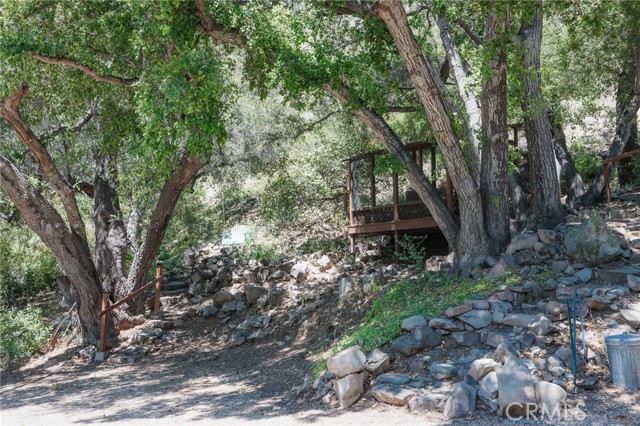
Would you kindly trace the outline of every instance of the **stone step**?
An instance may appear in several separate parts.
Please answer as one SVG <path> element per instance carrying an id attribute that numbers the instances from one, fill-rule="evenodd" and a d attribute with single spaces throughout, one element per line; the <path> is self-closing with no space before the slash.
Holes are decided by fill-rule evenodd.
<path id="1" fill-rule="evenodd" d="M 187 292 L 188 291 L 188 287 L 186 288 L 173 290 L 165 291 L 163 290 L 160 294 L 164 297 L 172 296 L 181 295 Z"/>
<path id="2" fill-rule="evenodd" d="M 601 280 L 608 283 L 613 284 L 626 284 L 627 275 L 640 275 L 640 268 L 634 267 L 624 267 L 622 268 L 598 269 L 598 275 Z"/>
<path id="3" fill-rule="evenodd" d="M 171 281 L 167 283 L 162 285 L 161 286 L 162 290 L 165 291 L 173 291 L 183 289 L 187 289 L 189 288 L 189 284 L 187 282 L 183 281 Z"/>

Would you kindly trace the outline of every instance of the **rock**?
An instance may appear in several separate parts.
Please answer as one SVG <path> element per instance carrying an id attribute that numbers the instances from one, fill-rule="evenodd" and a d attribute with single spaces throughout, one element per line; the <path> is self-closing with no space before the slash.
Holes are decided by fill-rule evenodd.
<path id="1" fill-rule="evenodd" d="M 580 225 L 573 227 L 565 236 L 565 242 L 566 254 L 577 261 L 594 264 L 599 264 L 611 261 L 622 255 L 622 250 L 618 240 L 610 231 L 604 219 L 601 215 L 594 213 L 591 218 L 587 219 Z"/>
<path id="2" fill-rule="evenodd" d="M 489 301 L 481 299 L 467 299 L 464 304 L 470 304 L 474 310 L 488 310 L 490 309 L 490 305 Z"/>
<path id="3" fill-rule="evenodd" d="M 588 283 L 589 282 L 593 279 L 594 274 L 592 269 L 588 268 L 584 268 L 579 271 L 576 275 L 577 278 L 584 284 Z"/>
<path id="4" fill-rule="evenodd" d="M 500 261 L 494 266 L 493 266 L 487 274 L 487 278 L 492 279 L 496 279 L 503 278 L 508 273 L 513 271 L 513 267 L 508 264 L 504 259 L 500 259 Z"/>
<path id="5" fill-rule="evenodd" d="M 427 322 L 425 318 L 421 315 L 417 315 L 405 319 L 403 320 L 401 325 L 401 329 L 405 331 L 410 331 L 419 326 L 426 326 Z"/>
<path id="6" fill-rule="evenodd" d="M 293 265 L 293 266 L 290 273 L 293 278 L 299 281 L 305 279 L 308 274 L 308 264 L 305 262 L 300 262 Z"/>
<path id="7" fill-rule="evenodd" d="M 513 306 L 509 303 L 504 301 L 497 301 L 492 300 L 490 303 L 491 310 L 495 312 L 501 312 L 505 313 L 505 314 L 510 312 L 513 310 Z"/>
<path id="8" fill-rule="evenodd" d="M 269 291 L 265 288 L 258 286 L 247 284 L 246 283 L 243 287 L 247 303 L 252 304 L 256 304 L 260 298 L 260 297 L 268 295 Z"/>
<path id="9" fill-rule="evenodd" d="M 409 402 L 409 408 L 412 412 L 416 411 L 420 412 L 425 411 L 435 411 L 440 403 L 445 397 L 445 394 L 435 393 L 431 393 L 424 395 L 417 395 L 412 398 Z"/>
<path id="10" fill-rule="evenodd" d="M 564 389 L 556 384 L 544 381 L 540 381 L 535 384 L 535 391 L 538 407 L 543 413 L 547 413 L 562 412 L 567 395 Z"/>
<path id="11" fill-rule="evenodd" d="M 430 327 L 425 325 L 413 328 L 412 332 L 412 336 L 417 343 L 418 350 L 434 347 L 440 345 L 440 336 Z"/>
<path id="12" fill-rule="evenodd" d="M 365 367 L 366 355 L 361 351 L 360 346 L 355 345 L 341 351 L 329 359 L 327 363 L 327 370 L 339 378 L 362 371 Z"/>
<path id="13" fill-rule="evenodd" d="M 465 305 L 456 306 L 447 308 L 445 311 L 445 315 L 450 318 L 458 316 L 463 314 L 472 310 L 474 308 L 470 305 Z"/>
<path id="14" fill-rule="evenodd" d="M 496 297 L 500 300 L 505 302 L 509 302 L 513 301 L 515 297 L 513 293 L 510 291 L 502 291 L 497 293 L 496 293 L 495 297 Z"/>
<path id="15" fill-rule="evenodd" d="M 213 302 L 215 305 L 220 307 L 226 303 L 230 302 L 234 299 L 233 298 L 232 294 L 226 291 L 217 291 L 213 296 Z"/>
<path id="16" fill-rule="evenodd" d="M 490 311 L 482 310 L 473 310 L 459 316 L 459 319 L 476 329 L 480 329 L 485 327 L 493 321 L 493 317 Z"/>
<path id="17" fill-rule="evenodd" d="M 474 414 L 476 407 L 476 398 L 477 390 L 473 387 L 464 383 L 455 383 L 453 390 L 444 406 L 443 414 L 448 419 L 460 418 L 470 414 Z"/>
<path id="18" fill-rule="evenodd" d="M 628 274 L 627 277 L 627 284 L 631 291 L 640 292 L 640 276 L 637 276 Z"/>
<path id="19" fill-rule="evenodd" d="M 594 296 L 591 298 L 585 298 L 584 301 L 586 306 L 591 310 L 604 310 L 609 309 L 612 303 L 609 299 L 599 296 Z"/>
<path id="20" fill-rule="evenodd" d="M 370 353 L 365 362 L 365 369 L 373 375 L 378 375 L 383 373 L 389 369 L 390 365 L 390 355 L 378 349 L 374 349 L 371 354 Z"/>
<path id="21" fill-rule="evenodd" d="M 224 313 L 233 312 L 237 310 L 237 304 L 240 303 L 234 300 L 225 303 L 222 305 L 221 310 Z"/>
<path id="22" fill-rule="evenodd" d="M 626 324 L 619 324 L 603 332 L 603 337 L 607 337 L 611 335 L 628 334 L 633 334 L 635 333 L 635 329 L 634 329 L 630 326 Z"/>
<path id="23" fill-rule="evenodd" d="M 464 331 L 462 332 L 453 332 L 451 335 L 452 337 L 459 345 L 469 347 L 476 346 L 480 341 L 480 337 L 477 332 L 469 331 Z"/>
<path id="24" fill-rule="evenodd" d="M 565 303 L 561 303 L 556 301 L 551 301 L 547 303 L 546 307 L 546 311 L 548 314 L 556 316 L 567 312 L 567 307 Z"/>
<path id="25" fill-rule="evenodd" d="M 497 398 L 491 398 L 483 389 L 479 389 L 477 395 L 480 400 L 489 410 L 494 412 L 498 412 L 499 406 Z"/>
<path id="26" fill-rule="evenodd" d="M 212 316 L 216 314 L 218 310 L 215 305 L 206 305 L 202 310 L 202 316 L 205 318 Z"/>
<path id="27" fill-rule="evenodd" d="M 630 309 L 622 309 L 621 308 L 620 313 L 626 322 L 631 326 L 635 328 L 640 328 L 640 312 Z"/>
<path id="28" fill-rule="evenodd" d="M 377 400 L 381 402 L 394 405 L 403 406 L 407 404 L 411 398 L 415 397 L 416 392 L 412 390 L 402 388 L 396 385 L 390 384 L 376 384 L 371 389 L 372 396 Z"/>
<path id="29" fill-rule="evenodd" d="M 384 275 L 379 272 L 374 272 L 370 274 L 365 274 L 362 279 L 363 287 L 363 291 L 365 294 L 369 294 L 377 288 L 381 288 L 386 282 Z"/>
<path id="30" fill-rule="evenodd" d="M 460 331 L 464 330 L 464 326 L 461 323 L 452 321 L 452 320 L 444 318 L 437 317 L 433 318 L 429 321 L 429 326 L 435 329 L 440 329 L 450 331 Z"/>
<path id="31" fill-rule="evenodd" d="M 357 401 L 364 391 L 364 382 L 367 373 L 364 371 L 360 373 L 350 374 L 335 380 L 334 387 L 335 392 L 342 409 L 347 408 Z"/>
<path id="32" fill-rule="evenodd" d="M 532 315 L 522 314 L 513 314 L 505 317 L 502 322 L 505 325 L 517 327 L 527 327 L 536 317 Z"/>
<path id="33" fill-rule="evenodd" d="M 276 307 L 280 305 L 284 299 L 286 292 L 283 288 L 273 287 L 269 289 L 268 294 L 268 303 L 272 306 Z"/>
<path id="34" fill-rule="evenodd" d="M 570 365 L 570 364 L 572 357 L 572 351 L 570 348 L 566 347 L 561 347 L 556 351 L 554 355 L 559 359 L 563 361 L 565 365 Z"/>
<path id="35" fill-rule="evenodd" d="M 532 375 L 527 367 L 519 364 L 515 358 L 512 357 L 507 359 L 505 365 L 497 372 L 497 376 L 499 391 L 498 397 L 499 409 L 501 415 L 512 418 L 526 415 L 529 411 L 530 407 L 536 404 L 536 395 Z"/>
<path id="36" fill-rule="evenodd" d="M 325 271 L 331 268 L 332 264 L 331 265 L 331 260 L 327 255 L 323 255 L 316 263 L 318 267 L 319 267 L 321 271 Z"/>
<path id="37" fill-rule="evenodd" d="M 407 357 L 413 355 L 419 351 L 419 343 L 410 335 L 402 335 L 397 338 L 393 340 L 390 346 L 391 351 L 395 352 Z"/>
<path id="38" fill-rule="evenodd" d="M 468 373 L 474 380 L 478 381 L 485 377 L 489 372 L 493 371 L 501 365 L 492 359 L 486 358 L 474 360 L 471 365 Z"/>
<path id="39" fill-rule="evenodd" d="M 403 385 L 408 383 L 412 380 L 411 376 L 403 374 L 387 373 L 389 374 L 383 374 L 377 377 L 375 384 L 384 384 Z"/>
<path id="40" fill-rule="evenodd" d="M 438 363 L 434 362 L 429 366 L 429 370 L 432 375 L 438 380 L 449 379 L 454 377 L 457 371 L 457 367 L 453 365 L 445 363 Z"/>
<path id="41" fill-rule="evenodd" d="M 555 231 L 551 230 L 542 229 L 538 229 L 537 234 L 538 237 L 540 241 L 541 242 L 545 244 L 551 244 L 555 242 L 556 236 L 557 235 Z"/>
<path id="42" fill-rule="evenodd" d="M 344 277 L 340 279 L 339 288 L 339 294 L 340 300 L 346 299 L 348 294 L 355 289 L 357 284 L 355 279 L 351 277 Z"/>
<path id="43" fill-rule="evenodd" d="M 497 371 L 491 371 L 479 382 L 480 390 L 482 390 L 492 399 L 497 398 L 499 389 L 498 384 L 497 375 Z"/>
<path id="44" fill-rule="evenodd" d="M 250 334 L 248 331 L 243 331 L 236 332 L 233 336 L 233 343 L 236 347 L 237 346 L 241 345 L 246 342 Z"/>
<path id="45" fill-rule="evenodd" d="M 537 336 L 545 336 L 551 332 L 553 327 L 552 321 L 543 314 L 537 314 L 534 318 L 527 326 L 530 332 Z"/>
<path id="46" fill-rule="evenodd" d="M 510 341 L 505 340 L 498 345 L 492 357 L 493 360 L 499 363 L 503 363 L 507 361 L 510 357 L 516 358 L 518 357 L 518 353 L 514 345 Z"/>
<path id="47" fill-rule="evenodd" d="M 552 272 L 553 271 L 557 273 L 563 273 L 570 265 L 568 261 L 564 260 L 554 260 L 551 265 Z"/>
<path id="48" fill-rule="evenodd" d="M 489 346 L 496 348 L 502 343 L 506 340 L 506 336 L 502 334 L 493 332 L 488 332 L 486 335 L 484 343 Z"/>
<path id="49" fill-rule="evenodd" d="M 538 241 L 538 235 L 534 234 L 521 234 L 513 237 L 511 241 L 506 250 L 506 254 L 512 254 L 520 250 L 532 250 L 534 246 Z"/>

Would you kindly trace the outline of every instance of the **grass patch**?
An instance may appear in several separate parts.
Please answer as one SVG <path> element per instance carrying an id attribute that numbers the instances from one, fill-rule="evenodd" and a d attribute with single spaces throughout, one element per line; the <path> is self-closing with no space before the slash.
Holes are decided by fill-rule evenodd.
<path id="1" fill-rule="evenodd" d="M 405 280 L 392 284 L 375 299 L 366 314 L 362 325 L 357 329 L 343 337 L 333 349 L 324 352 L 311 371 L 316 378 L 326 368 L 326 360 L 337 352 L 358 343 L 365 353 L 387 344 L 401 333 L 401 323 L 403 319 L 415 315 L 422 315 L 427 319 L 441 314 L 444 309 L 461 304 L 469 297 L 475 295 L 485 295 L 495 290 L 499 283 L 495 280 L 484 279 L 477 281 L 462 279 L 455 275 L 446 277 L 435 273 L 426 273 L 418 280 Z"/>

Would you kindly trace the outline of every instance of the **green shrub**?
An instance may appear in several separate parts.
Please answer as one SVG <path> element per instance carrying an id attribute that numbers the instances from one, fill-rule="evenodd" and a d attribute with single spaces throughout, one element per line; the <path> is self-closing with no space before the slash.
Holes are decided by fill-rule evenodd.
<path id="1" fill-rule="evenodd" d="M 0 365 L 4 367 L 17 360 L 30 356 L 45 345 L 51 331 L 51 327 L 42 319 L 40 310 L 30 306 L 24 308 L 0 308 Z"/>
<path id="2" fill-rule="evenodd" d="M 410 265 L 414 265 L 424 268 L 426 249 L 424 246 L 424 242 L 427 237 L 419 238 L 415 238 L 408 235 L 403 235 L 398 242 L 401 249 L 400 253 L 398 255 L 399 260 Z"/>
<path id="3" fill-rule="evenodd" d="M 570 150 L 571 151 L 575 162 L 576 168 L 585 183 L 589 182 L 599 173 L 602 166 L 602 161 L 598 152 L 587 144 L 579 144 L 578 143 L 571 145 Z"/>
<path id="4" fill-rule="evenodd" d="M 31 297 L 43 290 L 54 288 L 56 279 L 61 275 L 61 270 L 55 258 L 43 243 L 27 229 L 13 228 L 0 228 L 0 305 L 9 305 L 20 298 Z"/>

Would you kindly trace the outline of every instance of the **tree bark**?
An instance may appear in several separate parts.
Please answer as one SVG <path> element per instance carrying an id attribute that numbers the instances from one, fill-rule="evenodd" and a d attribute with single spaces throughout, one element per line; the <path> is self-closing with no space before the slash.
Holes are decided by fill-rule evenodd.
<path id="1" fill-rule="evenodd" d="M 449 108 L 443 97 L 443 92 L 433 66 L 424 55 L 409 25 L 405 9 L 399 0 L 380 0 L 376 5 L 376 14 L 384 23 L 395 42 L 426 112 L 436 140 L 445 159 L 446 166 L 458 195 L 461 218 L 460 222 L 461 228 L 457 240 L 455 250 L 458 262 L 465 267 L 488 255 L 489 246 L 484 224 L 482 204 L 479 186 L 479 174 L 477 156 L 471 146 L 467 152 L 463 151 L 449 115 Z"/>
<path id="2" fill-rule="evenodd" d="M 482 116 L 478 100 L 472 89 L 470 80 L 464 66 L 463 61 L 453 39 L 448 21 L 445 16 L 439 14 L 435 16 L 446 52 L 448 61 L 450 65 L 459 95 L 463 102 L 466 118 L 468 137 L 477 152 L 480 148 L 480 136 L 482 128 Z"/>
<path id="3" fill-rule="evenodd" d="M 555 165 L 555 158 L 551 130 L 541 89 L 540 61 L 543 21 L 542 4 L 540 0 L 536 2 L 536 7 L 533 24 L 523 25 L 521 31 L 525 48 L 524 61 L 525 76 L 524 81 L 524 100 L 522 104 L 524 123 L 528 146 L 530 177 L 532 188 L 532 227 L 538 228 L 552 229 L 563 220 L 564 214 L 561 204 L 559 183 Z"/>
<path id="4" fill-rule="evenodd" d="M 96 169 L 94 185 L 94 220 L 96 241 L 95 246 L 95 265 L 103 290 L 108 291 L 113 294 L 115 290 L 125 279 L 125 275 L 127 248 L 127 236 L 117 194 L 115 189 L 116 183 L 116 170 L 115 159 L 113 155 L 98 153 L 96 157 Z"/>
<path id="5" fill-rule="evenodd" d="M 127 280 L 117 287 L 115 292 L 118 299 L 139 288 L 145 283 L 147 274 L 156 260 L 157 254 L 178 199 L 183 190 L 196 176 L 198 172 L 207 163 L 202 159 L 184 152 L 178 168 L 164 184 L 151 217 L 149 226 L 144 241 L 135 255 Z M 144 308 L 141 297 L 138 301 L 129 304 L 135 314 Z"/>
<path id="6" fill-rule="evenodd" d="M 23 99 L 27 94 L 27 86 L 22 86 L 11 95 L 6 97 L 0 106 L 0 114 L 5 120 L 18 134 L 20 138 L 30 151 L 40 168 L 45 177 L 51 184 L 61 200 L 72 230 L 77 233 L 88 249 L 85 227 L 80 212 L 78 208 L 74 190 L 62 177 L 48 152 L 39 139 L 23 119 L 20 113 L 20 106 Z"/>
<path id="7" fill-rule="evenodd" d="M 556 122 L 551 111 L 547 110 L 551 125 L 552 135 L 555 154 L 557 160 L 560 164 L 561 168 L 561 176 L 565 180 L 567 195 L 566 203 L 568 207 L 573 207 L 576 201 L 585 191 L 582 179 L 578 172 L 573 159 L 568 149 L 564 132 L 560 124 Z"/>
<path id="8" fill-rule="evenodd" d="M 498 31 L 506 31 L 509 25 L 510 17 L 507 9 L 504 17 L 498 19 L 493 0 L 489 5 L 489 13 L 485 24 L 484 39 L 485 61 L 483 65 L 485 69 L 491 69 L 491 76 L 484 82 L 481 95 L 482 115 L 481 121 L 483 134 L 481 173 L 481 187 L 484 219 L 491 246 L 490 250 L 492 254 L 498 254 L 505 248 L 510 239 L 508 179 L 509 170 L 507 106 L 507 51 L 501 48 L 494 52 L 493 43 Z"/>
<path id="9" fill-rule="evenodd" d="M 100 332 L 100 321 L 99 314 L 101 306 L 101 289 L 95 268 L 86 245 L 77 234 L 70 229 L 56 210 L 29 182 L 27 178 L 8 160 L 0 154 L 0 187 L 7 195 L 19 210 L 25 222 L 42 240 L 52 252 L 60 264 L 71 284 L 77 293 L 78 301 L 78 310 L 84 341 L 93 344 L 98 343 Z M 107 340 L 113 344 L 115 337 L 113 322 L 108 316 L 107 329 Z"/>
<path id="10" fill-rule="evenodd" d="M 629 60 L 625 60 L 625 65 L 618 78 L 616 94 L 616 113 L 618 117 L 622 116 L 625 108 L 635 92 L 635 61 L 631 59 L 636 55 L 629 55 Z M 621 186 L 631 184 L 635 178 L 633 168 L 633 158 L 620 159 L 618 170 L 618 181 Z M 638 148 L 637 140 L 638 136 L 637 115 L 631 119 L 631 125 L 629 137 L 626 144 L 623 153 Z"/>

